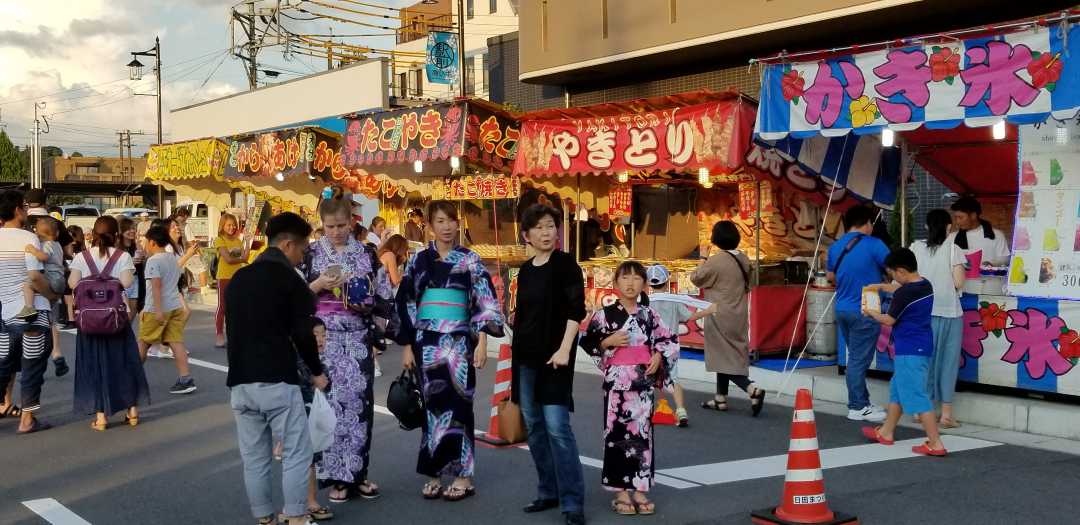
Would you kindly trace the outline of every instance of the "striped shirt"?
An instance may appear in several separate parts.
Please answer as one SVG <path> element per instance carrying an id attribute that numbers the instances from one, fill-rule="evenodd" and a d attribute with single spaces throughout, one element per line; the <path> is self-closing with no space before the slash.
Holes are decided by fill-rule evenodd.
<path id="1" fill-rule="evenodd" d="M 28 282 L 28 271 L 43 271 L 43 264 L 33 256 L 25 252 L 25 247 L 29 244 L 41 250 L 41 243 L 36 235 L 23 229 L 5 227 L 0 229 L 0 303 L 2 303 L 2 318 L 6 321 L 11 319 L 24 307 L 23 288 L 24 284 Z M 35 295 L 34 307 L 38 310 L 50 310 L 50 303 L 40 295 Z"/>

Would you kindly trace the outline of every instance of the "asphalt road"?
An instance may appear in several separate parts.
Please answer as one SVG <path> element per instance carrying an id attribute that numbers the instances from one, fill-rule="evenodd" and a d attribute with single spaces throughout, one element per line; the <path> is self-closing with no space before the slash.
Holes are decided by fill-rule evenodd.
<path id="1" fill-rule="evenodd" d="M 172 361 L 152 359 L 146 364 L 154 403 L 143 409 L 141 426 L 133 429 L 115 422 L 104 434 L 89 429 L 90 418 L 71 413 L 72 375 L 56 379 L 50 366 L 41 417 L 58 427 L 33 436 L 15 436 L 15 422 L 0 419 L 0 524 L 35 525 L 49 523 L 21 503 L 51 497 L 90 524 L 253 524 L 245 496 L 232 416 L 228 406 L 224 372 L 203 367 L 193 367 L 199 390 L 189 396 L 170 396 L 167 391 L 176 378 Z M 855 514 L 866 524 L 967 523 L 1076 523 L 1080 512 L 1080 456 L 990 443 L 940 459 L 929 458 L 871 459 L 878 445 L 866 447 L 857 424 L 818 412 L 817 421 L 821 448 L 857 447 L 834 452 L 856 464 L 825 470 L 825 481 L 831 508 Z M 784 478 L 747 474 L 767 458 L 787 451 L 791 409 L 770 404 L 759 419 L 749 418 L 746 401 L 732 399 L 732 410 L 724 415 L 696 408 L 709 394 L 687 391 L 691 428 L 660 427 L 657 436 L 657 468 L 671 475 L 653 490 L 658 515 L 631 519 L 655 523 L 749 524 L 749 511 L 778 504 Z M 402 432 L 390 416 L 377 414 L 374 429 L 371 478 L 382 486 L 383 498 L 332 506 L 337 515 L 332 523 L 561 524 L 558 512 L 527 516 L 518 510 L 535 495 L 535 476 L 527 450 L 480 448 L 477 453 L 477 496 L 459 503 L 422 500 L 417 494 L 424 480 L 414 470 L 420 432 Z M 598 376 L 579 372 L 574 386 L 578 408 L 572 419 L 583 457 L 600 458 L 601 391 Z M 587 514 L 591 524 L 626 522 L 607 510 L 611 496 L 600 488 L 600 470 L 586 465 Z M 224 366 L 224 352 L 212 349 L 211 317 L 197 311 L 188 332 L 194 358 Z M 479 426 L 486 429 L 495 360 L 481 374 L 476 403 Z M 397 355 L 393 349 L 383 359 L 387 374 L 377 384 L 377 402 L 381 404 L 396 367 Z M 707 481 L 669 469 L 741 461 L 703 468 L 705 478 L 746 477 L 743 481 Z M 73 337 L 62 338 L 69 361 L 74 359 Z M 913 429 L 902 429 L 897 438 L 917 438 Z"/>

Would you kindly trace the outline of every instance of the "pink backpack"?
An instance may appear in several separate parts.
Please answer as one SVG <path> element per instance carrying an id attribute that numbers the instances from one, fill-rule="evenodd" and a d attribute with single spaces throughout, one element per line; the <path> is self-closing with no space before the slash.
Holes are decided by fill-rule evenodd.
<path id="1" fill-rule="evenodd" d="M 88 335 L 116 335 L 128 326 L 129 322 L 125 290 L 121 282 L 117 279 L 110 276 L 112 269 L 124 252 L 117 248 L 109 259 L 105 268 L 99 273 L 88 247 L 82 254 L 90 271 L 90 275 L 83 277 L 76 286 L 73 292 L 77 317 L 76 322 L 79 332 Z"/>

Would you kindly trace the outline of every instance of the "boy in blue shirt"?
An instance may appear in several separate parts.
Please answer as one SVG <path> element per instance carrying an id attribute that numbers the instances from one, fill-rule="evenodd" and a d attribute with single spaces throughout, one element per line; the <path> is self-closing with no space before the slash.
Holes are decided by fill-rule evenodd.
<path id="1" fill-rule="evenodd" d="M 872 361 L 880 328 L 874 321 L 861 313 L 861 297 L 863 287 L 881 283 L 885 260 L 889 253 L 888 247 L 879 239 L 872 236 L 875 211 L 867 206 L 857 205 L 844 212 L 843 222 L 848 232 L 835 241 L 828 250 L 827 268 L 829 279 L 837 285 L 835 301 L 836 325 L 847 346 L 847 359 L 845 376 L 848 392 L 848 420 L 881 422 L 885 416 L 883 409 L 871 403 L 866 383 L 866 373 Z"/>
<path id="2" fill-rule="evenodd" d="M 929 362 L 934 350 L 931 327 L 931 316 L 934 292 L 931 283 L 918 274 L 916 257 L 909 249 L 899 248 L 890 253 L 885 262 L 886 269 L 895 282 L 888 285 L 878 285 L 878 289 L 892 290 L 894 295 L 887 314 L 867 309 L 862 312 L 879 323 L 893 327 L 892 334 L 895 348 L 894 373 L 890 382 L 890 399 L 887 416 L 881 427 L 866 427 L 861 430 L 867 438 L 885 445 L 893 445 L 895 429 L 903 413 L 916 414 L 927 435 L 927 442 L 911 448 L 915 454 L 944 457 L 947 453 L 940 438 L 937 422 L 927 391 Z"/>

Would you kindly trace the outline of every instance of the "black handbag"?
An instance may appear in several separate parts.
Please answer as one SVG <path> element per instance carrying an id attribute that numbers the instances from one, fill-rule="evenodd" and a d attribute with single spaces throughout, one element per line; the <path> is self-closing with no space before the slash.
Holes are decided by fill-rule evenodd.
<path id="1" fill-rule="evenodd" d="M 422 426 L 426 417 L 422 393 L 417 374 L 415 370 L 403 370 L 400 376 L 391 383 L 387 398 L 387 408 L 397 419 L 402 430 L 412 430 Z"/>

